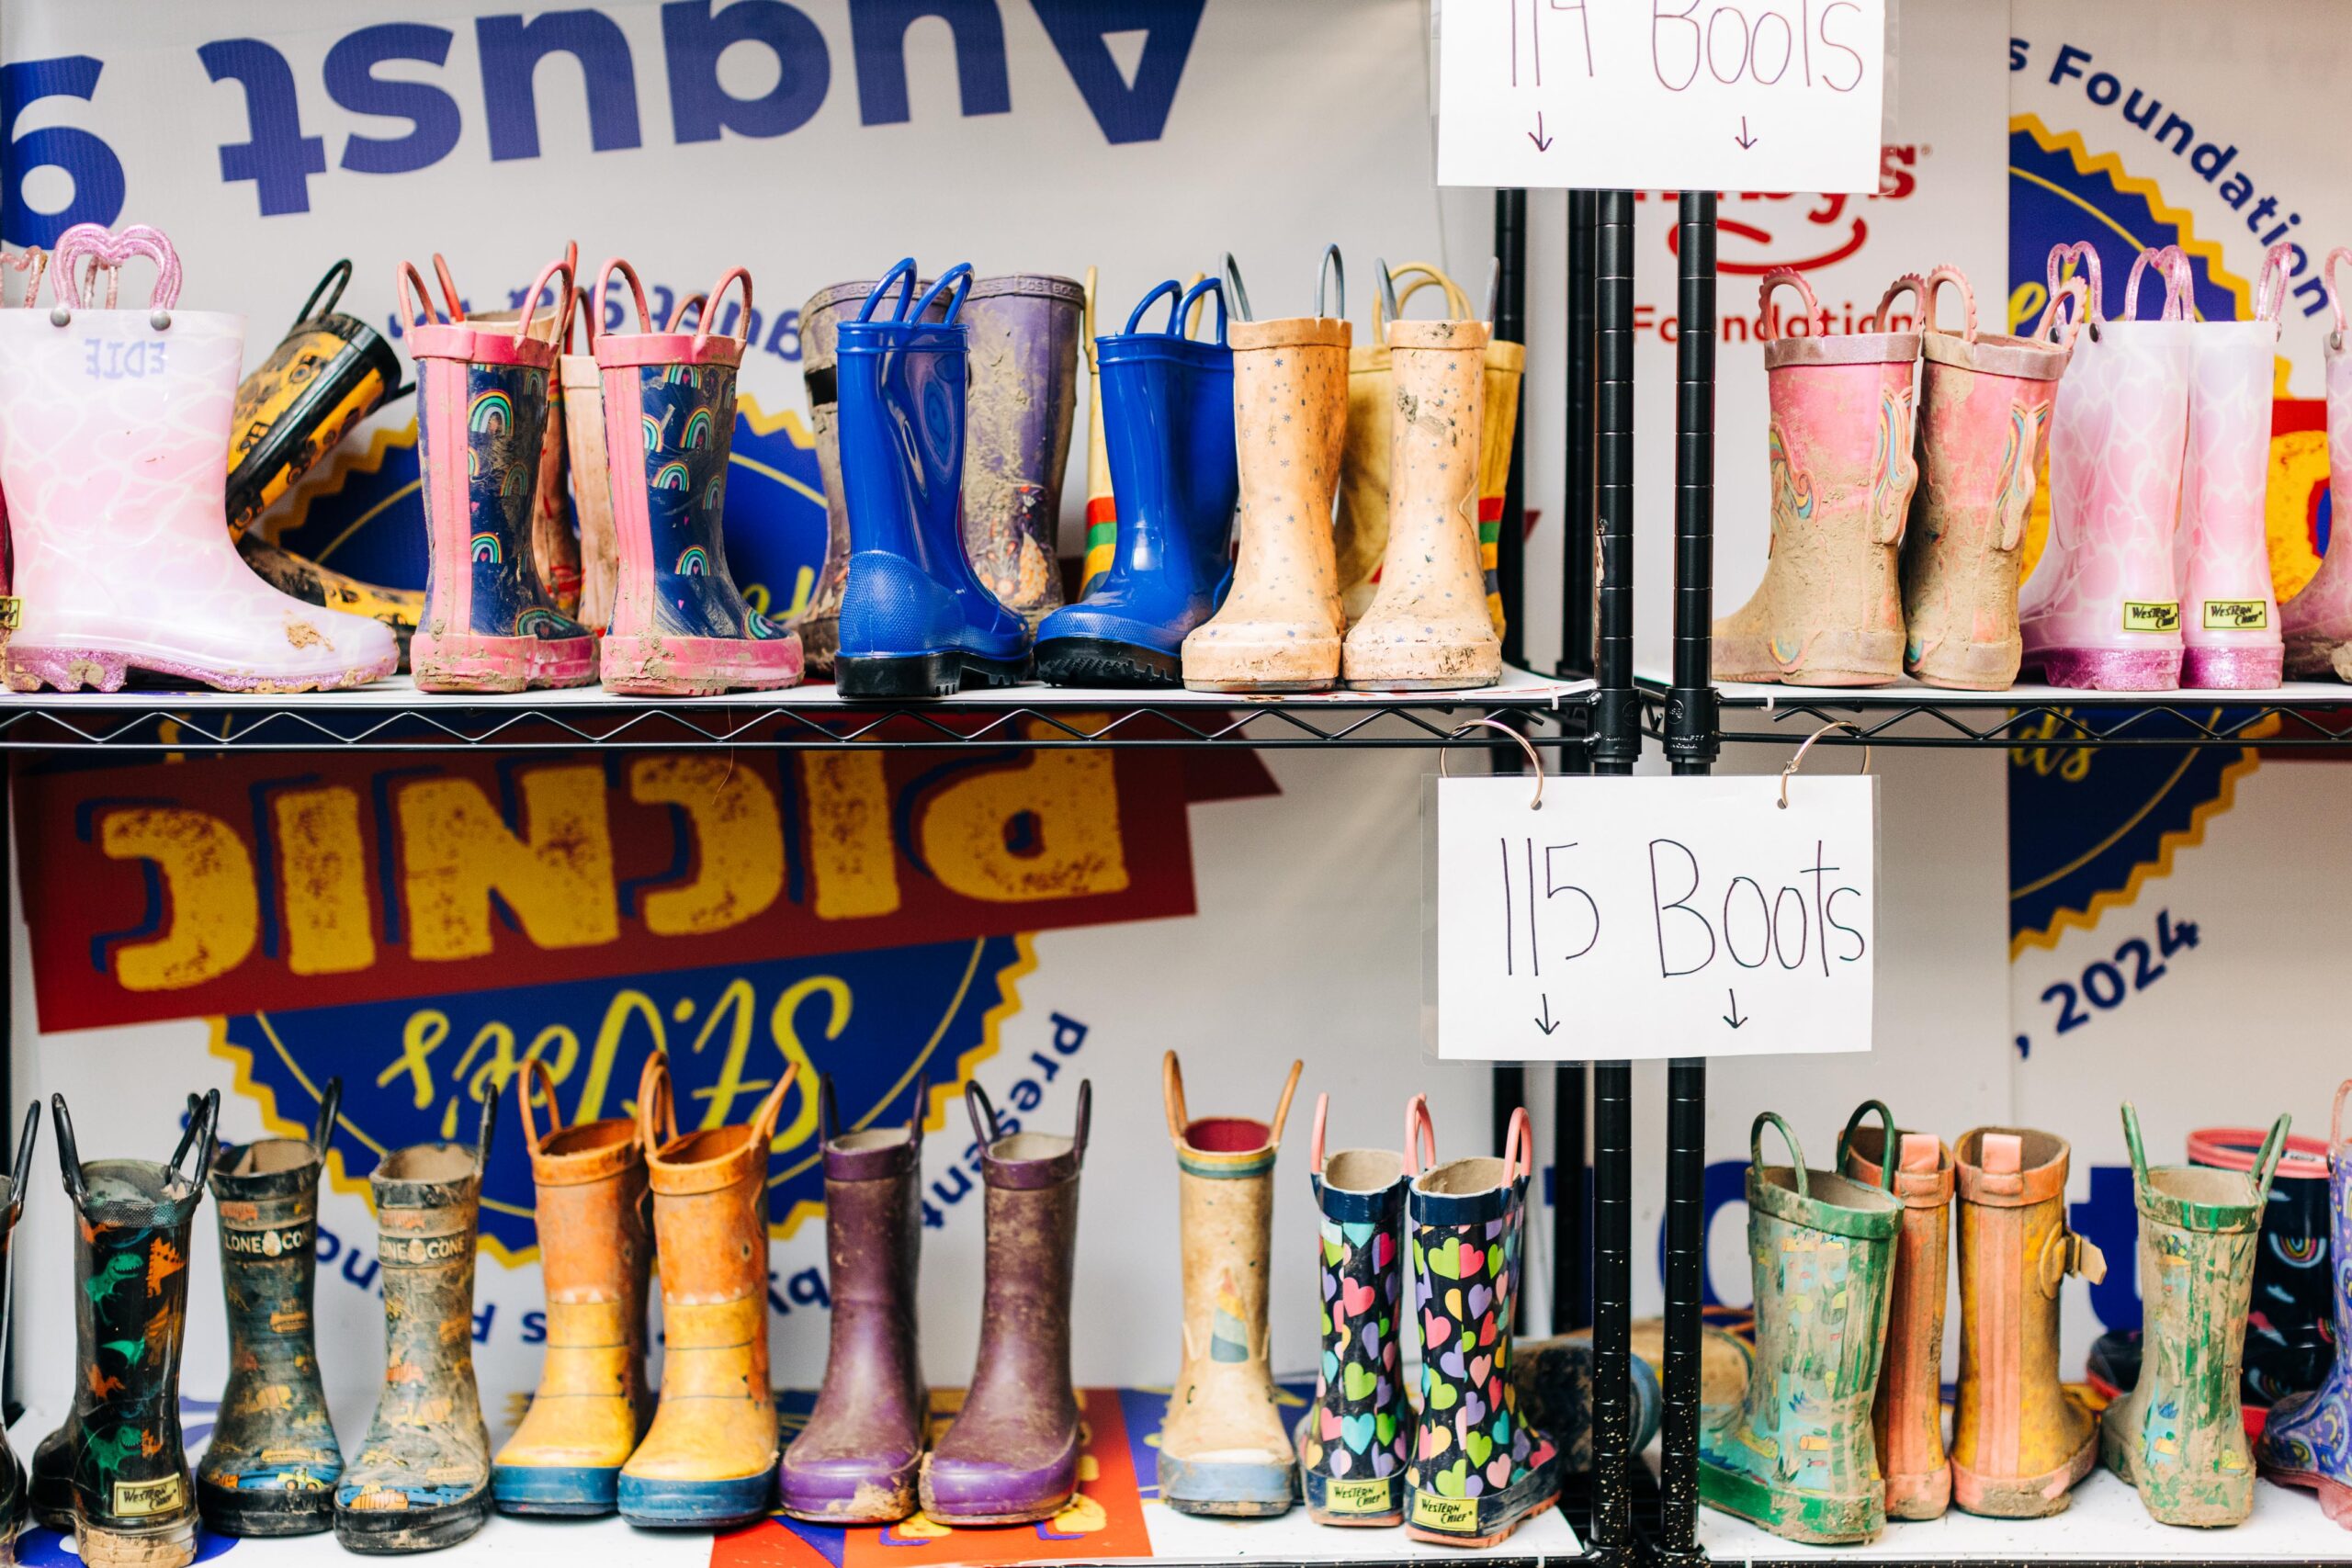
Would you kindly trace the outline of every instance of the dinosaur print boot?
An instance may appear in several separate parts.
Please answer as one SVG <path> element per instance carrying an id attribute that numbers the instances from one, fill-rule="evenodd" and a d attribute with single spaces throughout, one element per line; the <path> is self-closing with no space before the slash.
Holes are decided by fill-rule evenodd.
<path id="1" fill-rule="evenodd" d="M 34 1510 L 44 1524 L 74 1534 L 79 1559 L 93 1568 L 180 1568 L 196 1557 L 198 1513 L 183 1448 L 179 1412 L 180 1360 L 185 1334 L 190 1235 L 215 1147 L 218 1090 L 198 1102 L 169 1163 L 115 1158 L 82 1163 L 63 1096 L 51 1098 L 62 1173 L 76 1218 L 75 1280 L 78 1353 L 74 1404 L 65 1424 L 37 1450 L 33 1472 Z M 185 1173 L 180 1163 L 194 1149 L 197 1158 Z"/>

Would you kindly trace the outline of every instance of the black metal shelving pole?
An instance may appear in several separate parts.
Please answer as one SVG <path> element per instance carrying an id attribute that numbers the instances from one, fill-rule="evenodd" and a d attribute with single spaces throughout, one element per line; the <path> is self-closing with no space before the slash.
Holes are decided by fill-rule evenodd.
<path id="1" fill-rule="evenodd" d="M 1600 550 L 1594 771 L 1602 774 L 1630 774 L 1640 751 L 1639 707 L 1633 683 L 1634 446 L 1634 197 L 1630 191 L 1610 191 L 1598 197 L 1596 265 L 1595 499 Z M 1632 1558 L 1630 1345 L 1631 1299 L 1631 1064 L 1604 1061 L 1595 1065 L 1593 1482 L 1589 1560 L 1612 1567 Z"/>
<path id="2" fill-rule="evenodd" d="M 1501 653 L 1506 666 L 1523 666 L 1525 604 L 1523 466 L 1523 432 L 1515 427 L 1498 536 L 1498 583 L 1507 618 Z M 1494 206 L 1494 253 L 1498 265 L 1493 333 L 1498 340 L 1525 342 L 1526 193 L 1523 189 L 1497 189 Z M 1491 1069 L 1493 1148 L 1504 1149 L 1512 1112 L 1526 1103 L 1527 1077 L 1523 1063 L 1497 1063 Z M 1489 751 L 1490 766 L 1497 773 L 1522 771 L 1522 759 L 1514 751 Z M 1516 1329 L 1525 1327 L 1525 1296 L 1518 1297 Z"/>
<path id="3" fill-rule="evenodd" d="M 1566 406 L 1566 413 L 1563 500 L 1562 643 L 1554 671 L 1564 679 L 1590 676 L 1594 661 L 1594 568 L 1597 538 L 1594 491 L 1595 250 L 1599 195 L 1593 190 L 1567 192 Z M 1589 1326 L 1591 1311 L 1590 1221 L 1586 1163 L 1586 1124 L 1589 1072 L 1588 1062 L 1561 1063 L 1554 1071 L 1554 1200 L 1557 1244 L 1553 1263 L 1554 1333 Z M 1577 750 L 1563 758 L 1574 771 L 1590 772 L 1589 755 Z"/>
<path id="4" fill-rule="evenodd" d="M 1672 681 L 1664 740 L 1670 767 L 1676 774 L 1706 774 L 1718 753 L 1718 728 L 1711 671 L 1712 580 L 1716 324 L 1716 194 L 1685 191 L 1679 196 L 1675 525 L 1676 532 Z M 1665 1279 L 1666 1297 L 1659 1527 L 1650 1555 L 1663 1565 L 1705 1562 L 1696 1540 L 1705 1159 L 1706 1060 L 1674 1058 L 1668 1066 Z"/>

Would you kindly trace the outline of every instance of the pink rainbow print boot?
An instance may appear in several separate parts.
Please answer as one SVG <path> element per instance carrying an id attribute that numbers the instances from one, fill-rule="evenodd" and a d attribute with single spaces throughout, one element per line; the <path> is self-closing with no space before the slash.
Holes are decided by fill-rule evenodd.
<path id="1" fill-rule="evenodd" d="M 2130 274 L 2123 317 L 2105 320 L 2098 255 L 2087 243 L 2053 248 L 2050 263 L 2050 292 L 2059 292 L 2061 267 L 2069 256 L 2080 257 L 2086 273 L 2089 319 L 2059 386 L 2050 437 L 2051 528 L 2048 544 L 2019 593 L 2024 666 L 2058 686 L 2114 691 L 2170 691 L 2179 686 L 2183 644 L 2174 547 L 2188 419 L 2189 381 L 2196 328 L 2187 318 L 2191 283 L 2186 260 L 2176 252 L 2144 252 Z M 2147 322 L 2135 320 L 2140 272 L 2153 260 L 2166 287 L 2162 317 Z"/>
<path id="2" fill-rule="evenodd" d="M 1764 581 L 1744 608 L 1714 623 L 1713 671 L 1717 680 L 1774 682 L 1829 686 L 1873 686 L 1893 682 L 1902 672 L 1905 641 L 1897 558 L 1918 469 L 1913 457 L 1913 424 L 1920 333 L 1881 332 L 1874 317 L 1862 332 L 1836 336 L 1769 334 L 1764 351 L 1770 405 L 1771 547 Z M 1772 291 L 1786 285 L 1800 292 L 1809 327 L 1820 318 L 1818 303 L 1801 274 L 1777 267 L 1763 279 L 1758 308 L 1769 319 Z"/>
<path id="3" fill-rule="evenodd" d="M 2324 340 L 2331 506 L 2330 543 L 2317 572 L 2299 593 L 2280 606 L 2285 647 L 2285 673 L 2290 676 L 2326 676 L 2352 681 L 2352 323 L 2334 276 L 2338 263 L 2352 264 L 2352 248 L 2339 247 L 2330 252 L 2322 272 L 2323 284 L 2334 315 L 2335 328 Z"/>
<path id="4" fill-rule="evenodd" d="M 2266 512 L 2271 429 L 2273 370 L 2279 340 L 2278 316 L 2294 245 L 2271 247 L 2256 288 L 2255 320 L 2199 322 L 2194 330 L 2188 444 L 2176 553 L 2183 610 L 2184 687 L 2266 690 L 2279 685 L 2282 677 L 2283 645 L 2269 560 Z"/>
<path id="5" fill-rule="evenodd" d="M 552 262 L 535 281 L 526 307 L 508 320 L 469 321 L 447 271 L 436 255 L 447 316 L 435 321 L 429 287 L 413 265 L 402 263 L 395 278 L 419 389 L 419 456 L 430 560 L 424 613 L 411 647 L 411 666 L 419 689 L 428 692 L 505 692 L 585 684 L 595 676 L 596 645 L 593 633 L 558 610 L 537 565 L 534 533 L 557 348 L 553 331 L 573 286 L 568 262 Z M 553 283 L 556 315 L 537 331 L 540 295 Z"/>
<path id="6" fill-rule="evenodd" d="M 164 235 L 141 224 L 116 232 L 80 223 L 61 235 L 49 275 L 59 301 L 53 310 L 0 311 L 0 485 L 6 489 L 20 623 L 6 650 L 6 682 L 13 690 L 119 690 L 131 668 L 229 691 L 290 692 L 347 688 L 393 673 L 400 655 L 392 631 L 372 620 L 305 604 L 267 585 L 240 558 L 228 529 L 225 496 L 232 407 L 243 355 L 243 317 L 177 310 L 180 263 Z M 101 268 L 118 274 L 135 256 L 156 263 L 158 277 L 149 309 L 86 309 L 80 295 Z"/>
<path id="7" fill-rule="evenodd" d="M 641 330 L 598 334 L 594 350 L 602 377 L 607 456 L 619 568 L 612 621 L 601 649 L 603 683 L 607 691 L 634 695 L 692 695 L 792 687 L 802 676 L 802 649 L 797 634 L 752 609 L 732 580 L 722 547 L 721 523 L 735 411 L 735 386 L 746 338 L 712 333 L 725 291 L 740 279 L 744 296 L 741 322 L 750 330 L 752 285 L 745 269 L 730 268 L 708 293 L 693 333 L 656 327 L 637 276 L 625 260 L 607 261 L 592 299 L 601 300 L 615 271 L 628 278 Z"/>

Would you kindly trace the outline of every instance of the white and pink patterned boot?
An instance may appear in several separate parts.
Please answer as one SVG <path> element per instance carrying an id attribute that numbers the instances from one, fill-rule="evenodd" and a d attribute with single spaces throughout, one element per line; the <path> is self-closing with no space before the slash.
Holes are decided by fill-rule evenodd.
<path id="1" fill-rule="evenodd" d="M 2300 592 L 2280 606 L 2285 647 L 2285 672 L 2291 676 L 2324 676 L 2330 673 L 2352 682 L 2352 324 L 2334 277 L 2338 263 L 2352 263 L 2352 248 L 2338 247 L 2329 253 L 2321 276 L 2335 318 L 2335 329 L 2324 341 L 2331 504 L 2331 539 L 2317 572 Z"/>
<path id="2" fill-rule="evenodd" d="M 83 223 L 60 237 L 50 275 L 59 302 L 54 310 L 0 311 L 0 482 L 7 495 L 20 625 L 6 653 L 6 682 L 13 690 L 119 690 L 132 668 L 227 690 L 286 692 L 348 687 L 393 673 L 399 660 L 393 632 L 373 620 L 302 603 L 266 584 L 240 558 L 226 523 L 225 493 L 232 405 L 243 361 L 243 318 L 231 314 L 175 310 L 180 265 L 164 235 L 142 225 L 116 233 Z M 154 260 L 160 272 L 149 310 L 85 308 L 77 286 L 137 256 Z"/>
<path id="3" fill-rule="evenodd" d="M 2176 550 L 2183 613 L 2184 658 L 2180 683 L 2189 688 L 2269 689 L 2281 683 L 2283 648 L 2267 547 L 2266 509 L 2274 364 L 2279 338 L 2278 315 L 2294 246 L 2283 243 L 2270 249 L 2256 289 L 2255 320 L 2198 322 L 2192 361 L 2188 446 Z"/>
<path id="4" fill-rule="evenodd" d="M 2091 322 L 2077 340 L 2057 393 L 2050 439 L 2051 526 L 2048 545 L 2019 592 L 2023 665 L 2055 685 L 2114 691 L 2169 691 L 2179 686 L 2183 643 L 2174 551 L 2188 425 L 2189 383 L 2196 326 L 2189 318 L 2191 280 L 2186 258 L 2175 248 L 2144 252 L 2131 270 L 2123 317 L 2105 319 L 2098 258 L 2089 245 L 2054 247 L 2050 261 L 2050 291 L 2061 288 L 2060 269 L 2070 255 L 2081 258 L 2087 276 Z M 2140 273 L 2153 261 L 2166 288 L 2161 320 L 2135 321 Z"/>

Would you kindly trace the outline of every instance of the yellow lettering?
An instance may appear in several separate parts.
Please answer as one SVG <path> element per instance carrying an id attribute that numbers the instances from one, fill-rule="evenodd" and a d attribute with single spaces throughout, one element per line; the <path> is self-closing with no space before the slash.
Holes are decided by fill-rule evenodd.
<path id="1" fill-rule="evenodd" d="M 1122 891 L 1129 886 L 1120 829 L 1113 758 L 1107 752 L 1041 750 L 1021 766 L 989 771 L 946 784 L 922 807 L 918 835 L 924 861 L 942 884 L 962 896 L 995 902 L 1039 901 Z"/>
<path id="2" fill-rule="evenodd" d="M 107 812 L 100 825 L 100 847 L 109 859 L 151 861 L 159 871 L 164 888 L 164 929 L 154 939 L 117 947 L 113 955 L 116 979 L 126 989 L 139 991 L 186 988 L 217 978 L 240 965 L 258 943 L 260 912 L 252 854 L 228 822 L 201 811 L 162 807 L 128 807 Z"/>
<path id="3" fill-rule="evenodd" d="M 604 1104 L 617 1051 L 631 1017 L 641 1018 L 652 1035 L 650 1049 L 666 1049 L 665 1025 L 660 1012 L 644 991 L 628 987 L 616 994 L 607 1008 L 590 1054 L 589 1073 L 572 1120 L 583 1122 L 605 1118 Z M 634 1105 L 624 1108 L 633 1114 Z"/>
<path id="4" fill-rule="evenodd" d="M 808 833 L 809 864 L 816 915 L 821 919 L 846 919 L 891 914 L 901 906 L 895 856 L 891 840 L 888 791 L 880 752 L 808 751 L 800 756 Z"/>
<path id="5" fill-rule="evenodd" d="M 345 973 L 369 968 L 376 956 L 358 793 L 345 787 L 285 791 L 275 795 L 272 806 L 283 895 L 288 971 L 297 976 Z"/>
<path id="6" fill-rule="evenodd" d="M 514 1055 L 514 1035 L 513 1030 L 503 1022 L 491 1021 L 479 1030 L 453 1069 L 453 1093 L 445 1112 L 440 1137 L 448 1141 L 458 1136 L 458 1115 L 461 1103 L 499 1092 L 518 1064 Z M 486 1043 L 493 1047 L 491 1059 L 475 1068 L 476 1060 Z"/>
<path id="7" fill-rule="evenodd" d="M 502 896 L 531 942 L 545 949 L 610 943 L 618 937 L 612 850 L 602 769 L 593 764 L 536 769 L 519 778 L 526 834 L 510 832 L 482 788 L 467 779 L 423 779 L 402 787 L 398 800 L 411 923 L 410 952 L 420 960 L 452 960 L 488 955 L 492 950 L 491 896 Z"/>
<path id="8" fill-rule="evenodd" d="M 387 1087 L 405 1071 L 413 1079 L 413 1100 L 415 1110 L 427 1109 L 433 1100 L 433 1079 L 428 1058 L 448 1036 L 449 1021 L 446 1013 L 426 1008 L 412 1014 L 403 1027 L 400 1058 L 377 1076 L 377 1087 Z"/>
<path id="9" fill-rule="evenodd" d="M 781 893 L 786 874 L 782 826 L 775 793 L 758 773 L 729 756 L 706 754 L 657 755 L 634 761 L 630 771 L 631 796 L 639 803 L 673 805 L 690 817 L 696 861 L 694 874 L 684 885 L 648 892 L 642 904 L 646 927 L 658 935 L 692 935 L 718 931 L 752 919 L 768 908 Z"/>
<path id="10" fill-rule="evenodd" d="M 852 994 L 847 984 L 835 976 L 816 976 L 797 982 L 780 997 L 770 1016 L 771 1035 L 786 1062 L 799 1064 L 792 1092 L 797 1108 L 788 1108 L 770 1145 L 773 1152 L 790 1150 L 805 1141 L 818 1123 L 819 1107 L 815 1068 L 795 1029 L 795 1019 L 801 1003 L 813 995 L 822 995 L 831 1004 L 823 1036 L 829 1042 L 839 1039 L 851 1016 Z"/>
<path id="11" fill-rule="evenodd" d="M 717 1082 L 711 1088 L 694 1089 L 689 1097 L 707 1102 L 700 1125 L 705 1131 L 725 1125 L 732 1113 L 735 1101 L 741 1095 L 768 1089 L 775 1079 L 747 1080 L 743 1076 L 751 1036 L 752 988 L 746 979 L 731 980 L 712 1007 L 692 1049 L 699 1055 L 724 1018 L 731 1021 L 727 1046 Z"/>

